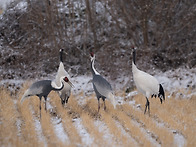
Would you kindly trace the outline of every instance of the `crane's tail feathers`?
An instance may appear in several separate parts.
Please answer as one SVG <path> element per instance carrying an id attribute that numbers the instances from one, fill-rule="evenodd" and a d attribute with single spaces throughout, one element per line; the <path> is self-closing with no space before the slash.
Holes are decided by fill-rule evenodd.
<path id="1" fill-rule="evenodd" d="M 29 94 L 28 96 L 28 92 L 30 91 L 26 90 L 20 101 L 21 105 L 22 104 L 24 100 L 30 96 Z"/>
<path id="2" fill-rule="evenodd" d="M 116 108 L 116 102 L 114 94 L 110 93 L 108 97 L 108 98 L 113 105 L 115 110 Z"/>
<path id="3" fill-rule="evenodd" d="M 160 99 L 162 105 L 162 101 L 165 100 L 165 95 L 164 90 L 161 84 L 158 85 L 160 85 L 159 88 L 159 92 L 158 96 Z"/>

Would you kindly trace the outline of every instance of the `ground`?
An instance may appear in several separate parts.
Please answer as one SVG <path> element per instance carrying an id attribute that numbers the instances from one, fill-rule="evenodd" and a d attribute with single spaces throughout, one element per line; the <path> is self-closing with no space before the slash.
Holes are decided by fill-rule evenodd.
<path id="1" fill-rule="evenodd" d="M 48 97 L 47 106 L 47 112 L 44 108 L 41 112 L 42 118 L 39 117 L 39 98 L 35 96 L 26 99 L 21 105 L 20 100 L 24 91 L 29 87 L 29 82 L 26 82 L 20 90 L 17 95 L 11 95 L 7 89 L 2 88 L 0 92 L 0 109 L 0 138 L 1 146 L 196 146 L 196 112 L 195 108 L 196 102 L 196 97 L 194 94 L 189 98 L 176 98 L 174 94 L 168 98 L 169 93 L 166 93 L 166 100 L 161 104 L 158 98 L 154 98 L 150 99 L 150 105 L 151 111 L 150 115 L 144 114 L 144 110 L 146 101 L 143 95 L 140 94 L 135 90 L 129 93 L 124 93 L 125 90 L 117 91 L 115 93 L 118 104 L 116 109 L 114 109 L 110 102 L 106 101 L 107 108 L 104 112 L 102 104 L 99 114 L 97 111 L 97 100 L 94 93 L 92 92 L 85 93 L 84 91 L 77 92 L 72 92 L 69 103 L 62 107 L 59 96 L 56 92 L 51 92 Z M 44 100 L 42 100 L 42 109 L 44 106 Z"/>

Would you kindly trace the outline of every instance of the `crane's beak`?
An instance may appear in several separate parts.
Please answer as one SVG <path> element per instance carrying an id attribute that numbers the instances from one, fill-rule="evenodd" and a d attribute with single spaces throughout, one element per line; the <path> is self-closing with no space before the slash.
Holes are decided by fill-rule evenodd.
<path id="1" fill-rule="evenodd" d="M 69 54 L 64 50 L 63 49 L 63 53 L 67 55 Z"/>
<path id="2" fill-rule="evenodd" d="M 60 53 L 61 52 L 67 55 L 68 54 L 64 49 L 60 49 Z"/>
<path id="3" fill-rule="evenodd" d="M 70 81 L 66 82 L 73 88 L 75 87 Z"/>

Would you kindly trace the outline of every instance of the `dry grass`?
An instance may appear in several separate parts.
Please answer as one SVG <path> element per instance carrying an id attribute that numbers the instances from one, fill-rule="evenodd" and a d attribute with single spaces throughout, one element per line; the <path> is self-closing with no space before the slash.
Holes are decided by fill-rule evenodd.
<path id="1" fill-rule="evenodd" d="M 45 144 L 48 146 L 73 146 L 84 145 L 83 138 L 76 127 L 74 121 L 79 118 L 81 120 L 81 124 L 93 140 L 92 146 L 131 146 L 155 146 L 159 145 L 164 146 L 176 146 L 176 143 L 174 139 L 176 134 L 178 134 L 184 137 L 186 146 L 196 146 L 196 112 L 195 108 L 196 102 L 196 97 L 192 97 L 191 99 L 178 99 L 172 98 L 168 99 L 161 105 L 159 99 L 150 99 L 151 116 L 143 115 L 146 101 L 144 97 L 140 94 L 134 97 L 136 105 L 131 105 L 125 102 L 123 105 L 118 105 L 116 110 L 107 100 L 106 102 L 107 110 L 103 111 L 103 105 L 101 100 L 101 108 L 99 114 L 97 111 L 97 100 L 94 94 L 87 99 L 85 104 L 78 104 L 78 98 L 82 97 L 82 93 L 76 97 L 75 96 L 71 96 L 68 104 L 63 107 L 59 97 L 56 92 L 51 92 L 49 96 L 48 102 L 51 108 L 46 112 L 44 108 L 44 100 L 42 100 L 42 119 L 39 118 L 39 98 L 35 96 L 25 100 L 22 104 L 18 103 L 28 84 L 24 84 L 24 89 L 20 90 L 19 98 L 11 97 L 9 93 L 6 89 L 1 89 L 0 94 L 0 140 L 2 146 L 44 146 Z M 54 129 L 54 118 L 58 118 L 62 124 L 64 132 L 67 134 L 69 141 L 63 142 L 57 136 Z M 96 121 L 100 121 L 107 127 L 108 131 L 112 136 L 109 136 L 112 143 L 104 137 L 105 131 L 100 131 L 98 126 L 94 125 Z M 38 134 L 35 128 L 35 121 L 40 119 L 41 130 L 42 134 Z M 45 142 L 39 139 L 38 135 L 42 135 L 45 138 Z M 122 92 L 117 95 L 126 96 Z M 142 105 L 137 109 L 137 104 Z M 18 121 L 22 122 L 18 126 Z"/>

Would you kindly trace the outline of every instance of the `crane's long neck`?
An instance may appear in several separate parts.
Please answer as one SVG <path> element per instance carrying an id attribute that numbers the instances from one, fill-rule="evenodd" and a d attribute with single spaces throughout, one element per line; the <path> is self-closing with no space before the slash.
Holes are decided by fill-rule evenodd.
<path id="1" fill-rule="evenodd" d="M 59 52 L 60 58 L 60 62 L 63 62 L 63 52 L 61 51 Z"/>
<path id="2" fill-rule="evenodd" d="M 133 55 L 132 60 L 132 71 L 134 75 L 138 70 L 137 66 L 136 65 L 136 52 L 134 48 L 132 54 Z"/>
<path id="3" fill-rule="evenodd" d="M 132 54 L 133 58 L 132 59 L 134 64 L 136 65 L 135 61 L 136 63 L 136 53 L 135 49 L 133 49 L 133 53 Z"/>
<path id="4" fill-rule="evenodd" d="M 59 86 L 56 85 L 55 81 L 53 81 L 52 80 L 51 85 L 54 91 L 59 91 L 63 89 L 64 87 L 64 85 L 62 79 L 59 81 L 61 81 L 61 85 Z"/>
<path id="5" fill-rule="evenodd" d="M 100 75 L 96 70 L 94 66 L 94 63 L 95 59 L 92 59 L 91 64 L 91 70 L 93 75 Z"/>

